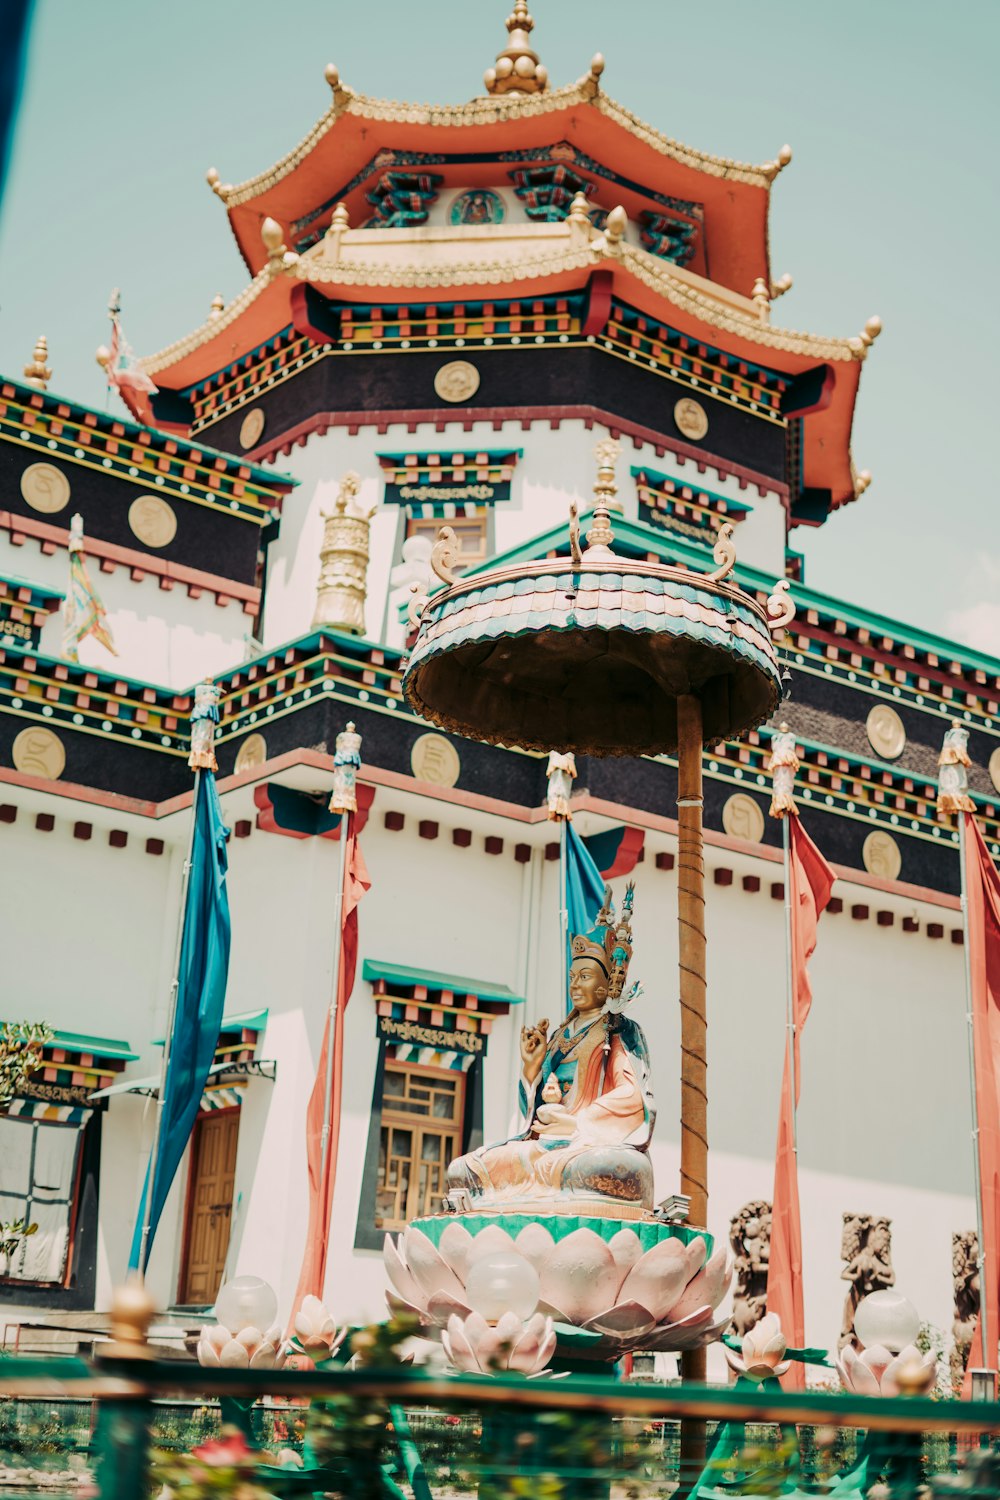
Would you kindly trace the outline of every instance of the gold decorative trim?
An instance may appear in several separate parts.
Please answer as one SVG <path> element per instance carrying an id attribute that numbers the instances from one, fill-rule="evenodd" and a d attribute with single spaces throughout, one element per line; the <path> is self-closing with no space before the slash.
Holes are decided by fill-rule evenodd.
<path id="1" fill-rule="evenodd" d="M 434 379 L 434 390 L 441 399 L 450 403 L 462 403 L 471 398 L 480 386 L 480 374 L 475 365 L 466 360 L 454 360 L 442 365 L 436 373 Z"/>
<path id="2" fill-rule="evenodd" d="M 254 407 L 246 415 L 241 424 L 239 432 L 239 440 L 241 447 L 245 450 L 253 448 L 259 440 L 264 430 L 266 419 L 264 409 L 260 407 Z"/>
<path id="3" fill-rule="evenodd" d="M 71 485 L 69 479 L 61 469 L 50 463 L 39 462 L 30 464 L 21 474 L 20 489 L 24 501 L 32 509 L 43 514 L 54 514 L 66 508 L 71 497 Z"/>
<path id="4" fill-rule="evenodd" d="M 867 872 L 875 877 L 894 882 L 899 876 L 902 864 L 902 855 L 899 845 L 891 835 L 883 830 L 873 830 L 864 841 L 862 849 L 862 861 Z"/>
<path id="5" fill-rule="evenodd" d="M 722 820 L 724 831 L 731 837 L 739 837 L 754 843 L 761 843 L 765 830 L 765 818 L 762 809 L 752 797 L 744 793 L 735 793 L 726 800 L 722 810 Z"/>
<path id="6" fill-rule="evenodd" d="M 59 736 L 44 726 L 22 729 L 14 739 L 11 752 L 14 768 L 22 774 L 39 776 L 49 780 L 57 780 L 62 776 L 66 762 L 65 748 Z"/>
<path id="7" fill-rule="evenodd" d="M 242 743 L 235 759 L 234 772 L 238 774 L 263 764 L 267 757 L 267 748 L 264 736 L 259 733 L 251 733 Z"/>
<path id="8" fill-rule="evenodd" d="M 904 724 L 898 713 L 887 703 L 878 703 L 871 708 L 866 718 L 866 732 L 871 747 L 879 757 L 885 760 L 896 760 L 902 753 L 906 744 L 906 736 Z"/>
<path id="9" fill-rule="evenodd" d="M 450 740 L 440 734 L 428 733 L 419 736 L 413 745 L 410 758 L 411 769 L 416 779 L 449 789 L 456 785 L 461 771 L 461 761 L 457 750 Z"/>
<path id="10" fill-rule="evenodd" d="M 230 210 L 255 200 L 293 172 L 310 154 L 342 115 L 355 115 L 365 120 L 443 128 L 488 126 L 507 119 L 546 116 L 582 105 L 590 105 L 657 153 L 713 177 L 740 182 L 767 191 L 775 175 L 792 157 L 785 147 L 775 161 L 756 166 L 703 152 L 670 138 L 643 121 L 598 89 L 591 73 L 560 89 L 530 95 L 485 96 L 459 105 L 416 105 L 394 100 L 378 99 L 356 93 L 345 85 L 339 85 L 340 107 L 331 106 L 294 148 L 266 170 L 239 184 L 219 187 L 217 173 L 212 188 Z"/>
<path id="11" fill-rule="evenodd" d="M 168 546 L 177 533 L 177 517 L 171 506 L 159 496 L 147 494 L 138 497 L 129 507 L 128 518 L 130 528 L 136 537 L 146 546 L 157 549 Z"/>

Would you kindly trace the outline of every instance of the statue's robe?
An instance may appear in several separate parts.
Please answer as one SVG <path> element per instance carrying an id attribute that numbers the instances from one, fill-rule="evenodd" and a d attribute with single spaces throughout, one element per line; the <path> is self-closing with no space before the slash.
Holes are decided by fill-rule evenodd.
<path id="1" fill-rule="evenodd" d="M 549 1041 L 539 1076 L 531 1083 L 522 1075 L 519 1094 L 527 1129 L 511 1139 L 458 1158 L 449 1168 L 449 1183 L 477 1194 L 494 1194 L 510 1199 L 559 1192 L 568 1165 L 587 1152 L 621 1149 L 622 1158 L 647 1149 L 655 1120 L 655 1106 L 649 1086 L 649 1055 L 644 1036 L 637 1023 L 620 1016 L 610 1036 L 610 1050 L 605 1052 L 605 1017 L 603 1011 L 567 1038 L 565 1024 L 557 1028 Z M 564 1127 L 546 1123 L 543 1092 L 554 1074 L 562 1091 L 562 1106 L 574 1116 L 576 1129 L 569 1134 Z"/>

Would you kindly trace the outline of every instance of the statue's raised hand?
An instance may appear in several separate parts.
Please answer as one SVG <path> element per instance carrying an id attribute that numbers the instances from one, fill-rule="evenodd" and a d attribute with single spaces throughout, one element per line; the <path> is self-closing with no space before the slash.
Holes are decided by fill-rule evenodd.
<path id="1" fill-rule="evenodd" d="M 534 1026 L 521 1026 L 520 1052 L 526 1078 L 530 1083 L 538 1076 L 547 1049 L 549 1023 L 547 1018 L 543 1018 Z"/>

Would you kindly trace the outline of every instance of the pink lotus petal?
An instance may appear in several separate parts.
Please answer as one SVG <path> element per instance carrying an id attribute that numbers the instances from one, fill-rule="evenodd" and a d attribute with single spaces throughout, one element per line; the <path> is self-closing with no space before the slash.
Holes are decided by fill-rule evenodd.
<path id="1" fill-rule="evenodd" d="M 250 1357 L 249 1365 L 251 1369 L 272 1369 L 276 1367 L 277 1359 L 277 1353 L 274 1346 L 264 1343 Z"/>
<path id="2" fill-rule="evenodd" d="M 548 1365 L 556 1350 L 557 1344 L 557 1337 L 554 1330 L 550 1330 L 543 1336 L 536 1361 L 536 1366 L 542 1368 Z"/>
<path id="3" fill-rule="evenodd" d="M 395 1242 L 390 1235 L 386 1235 L 383 1246 L 383 1259 L 386 1272 L 397 1293 L 409 1304 L 423 1308 L 426 1304 L 426 1299 L 401 1254 Z"/>
<path id="4" fill-rule="evenodd" d="M 622 1228 L 609 1240 L 608 1246 L 620 1271 L 619 1290 L 632 1269 L 641 1258 L 643 1253 L 640 1238 L 633 1229 Z"/>
<path id="5" fill-rule="evenodd" d="M 893 1356 L 884 1346 L 876 1344 L 864 1349 L 859 1357 L 862 1364 L 871 1371 L 879 1385 L 881 1387 L 885 1372 L 893 1362 Z"/>
<path id="6" fill-rule="evenodd" d="M 249 1368 L 249 1355 L 246 1346 L 232 1339 L 222 1350 L 220 1354 L 220 1362 L 223 1367 L 230 1368 Z"/>
<path id="7" fill-rule="evenodd" d="M 405 1244 L 407 1264 L 423 1295 L 422 1300 L 425 1306 L 428 1299 L 438 1292 L 445 1292 L 460 1301 L 464 1299 L 464 1287 L 430 1240 L 423 1232 L 411 1225 L 406 1232 Z"/>
<path id="8" fill-rule="evenodd" d="M 559 1241 L 541 1269 L 541 1298 L 564 1308 L 572 1323 L 580 1324 L 612 1303 L 617 1289 L 618 1269 L 607 1243 L 593 1231 L 581 1227 Z"/>
<path id="9" fill-rule="evenodd" d="M 668 1320 L 672 1322 L 682 1321 L 689 1313 L 707 1303 L 714 1310 L 722 1300 L 732 1273 L 726 1271 L 726 1249 L 720 1249 L 694 1278 L 689 1282 L 682 1295 L 669 1309 Z"/>
<path id="10" fill-rule="evenodd" d="M 514 1241 L 515 1247 L 533 1266 L 540 1276 L 544 1264 L 554 1248 L 555 1243 L 551 1234 L 543 1225 L 531 1223 L 521 1230 Z"/>
<path id="11" fill-rule="evenodd" d="M 480 1368 L 485 1372 L 505 1363 L 504 1350 L 506 1341 L 501 1338 L 497 1329 L 488 1326 L 482 1336 L 474 1341 L 473 1345 Z"/>
<path id="12" fill-rule="evenodd" d="M 689 1279 L 693 1277 L 704 1264 L 707 1256 L 707 1243 L 703 1237 L 697 1235 L 684 1249 L 684 1254 L 687 1260 L 689 1269 Z"/>
<path id="13" fill-rule="evenodd" d="M 453 1223 L 446 1226 L 441 1236 L 438 1247 L 440 1253 L 464 1287 L 468 1272 L 469 1257 L 474 1241 L 473 1237 L 463 1224 Z"/>
<path id="14" fill-rule="evenodd" d="M 397 1314 L 402 1313 L 417 1317 L 422 1323 L 426 1323 L 429 1315 L 426 1309 L 416 1306 L 402 1298 L 387 1290 L 386 1299 L 390 1312 Z M 296 1320 L 295 1331 L 301 1342 L 312 1337 L 311 1333 L 300 1331 L 298 1318 Z M 340 1336 L 340 1342 L 343 1338 L 345 1331 Z"/>
<path id="15" fill-rule="evenodd" d="M 468 1269 L 486 1255 L 502 1250 L 511 1251 L 514 1247 L 514 1241 L 508 1233 L 497 1225 L 489 1224 L 475 1235 L 468 1254 Z"/>
<path id="16" fill-rule="evenodd" d="M 537 1311 L 541 1313 L 555 1322 L 567 1325 L 572 1325 L 573 1320 L 559 1308 L 544 1300 L 540 1300 L 537 1306 Z"/>
<path id="17" fill-rule="evenodd" d="M 637 1302 L 632 1301 L 624 1303 L 619 1303 L 587 1321 L 583 1327 L 609 1336 L 634 1339 L 640 1337 L 651 1330 L 655 1325 L 656 1320 L 649 1310 Z"/>
<path id="18" fill-rule="evenodd" d="M 908 1366 L 920 1366 L 924 1371 L 928 1387 L 933 1383 L 936 1361 L 932 1355 L 922 1355 L 915 1346 L 909 1345 L 893 1358 L 880 1379 L 881 1393 L 886 1396 L 895 1396 L 900 1394 L 899 1375 Z"/>
<path id="19" fill-rule="evenodd" d="M 199 1362 L 203 1367 L 212 1368 L 219 1367 L 221 1363 L 219 1351 L 206 1340 L 199 1339 L 197 1353 Z"/>
<path id="20" fill-rule="evenodd" d="M 876 1396 L 880 1394 L 879 1382 L 873 1372 L 862 1362 L 851 1345 L 845 1345 L 841 1355 L 842 1363 L 839 1367 L 847 1388 L 857 1394 Z"/>
<path id="21" fill-rule="evenodd" d="M 461 1321 L 458 1317 L 453 1317 L 449 1322 L 447 1330 L 442 1334 L 442 1345 L 451 1363 L 461 1370 L 471 1373 L 479 1373 L 479 1367 L 474 1351 Z"/>
<path id="22" fill-rule="evenodd" d="M 205 1338 L 217 1353 L 229 1342 L 231 1336 L 228 1330 L 221 1325 L 216 1325 L 203 1330 L 201 1337 Z"/>
<path id="23" fill-rule="evenodd" d="M 649 1309 L 657 1323 L 661 1321 L 673 1304 L 677 1301 L 689 1279 L 687 1260 L 682 1250 L 678 1254 L 677 1241 L 664 1239 L 640 1257 L 625 1279 L 618 1294 L 619 1302 L 634 1301 Z"/>
<path id="24" fill-rule="evenodd" d="M 452 1315 L 456 1315 L 463 1319 L 469 1315 L 471 1309 L 462 1301 L 447 1294 L 438 1292 L 430 1298 L 427 1305 L 427 1316 L 434 1325 L 440 1327 L 445 1326 Z"/>
<path id="25" fill-rule="evenodd" d="M 504 1343 L 512 1343 L 520 1337 L 523 1331 L 523 1325 L 521 1320 L 513 1311 L 506 1311 L 496 1323 L 496 1332 L 499 1340 Z"/>
<path id="26" fill-rule="evenodd" d="M 773 1369 L 773 1375 L 776 1377 L 782 1377 L 790 1368 L 793 1361 L 786 1360 L 778 1363 Z"/>
<path id="27" fill-rule="evenodd" d="M 734 1351 L 730 1350 L 728 1346 L 724 1345 L 723 1352 L 726 1360 L 732 1370 L 738 1375 L 745 1375 L 747 1371 L 747 1365 L 745 1360 L 736 1355 Z"/>

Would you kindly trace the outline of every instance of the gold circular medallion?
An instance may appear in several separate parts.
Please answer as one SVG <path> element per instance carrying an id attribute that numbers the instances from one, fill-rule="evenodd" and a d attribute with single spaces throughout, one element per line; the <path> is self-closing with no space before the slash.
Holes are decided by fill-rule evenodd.
<path id="1" fill-rule="evenodd" d="M 693 441 L 699 441 L 706 436 L 709 424 L 706 410 L 699 402 L 688 396 L 676 401 L 673 412 L 675 424 L 684 436 Z"/>
<path id="2" fill-rule="evenodd" d="M 241 746 L 236 758 L 234 769 L 237 774 L 262 764 L 266 761 L 267 753 L 266 742 L 262 734 L 255 733 L 248 736 Z"/>
<path id="3" fill-rule="evenodd" d="M 992 784 L 997 791 L 1000 792 L 1000 747 L 991 754 L 988 764 L 988 770 Z"/>
<path id="4" fill-rule="evenodd" d="M 177 529 L 177 519 L 174 511 L 166 501 L 155 495 L 143 495 L 132 502 L 128 513 L 129 525 L 135 536 L 147 546 L 158 549 L 166 546 L 174 539 Z"/>
<path id="5" fill-rule="evenodd" d="M 888 881 L 895 881 L 900 873 L 902 861 L 901 851 L 895 839 L 887 833 L 877 829 L 868 835 L 863 844 L 862 857 L 865 868 L 872 875 Z"/>
<path id="6" fill-rule="evenodd" d="M 239 439 L 241 446 L 245 449 L 249 449 L 255 446 L 263 433 L 266 419 L 264 410 L 259 407 L 254 407 L 247 413 L 242 422 L 239 433 Z"/>
<path id="7" fill-rule="evenodd" d="M 22 497 L 31 508 L 41 513 L 56 513 L 65 508 L 69 501 L 71 492 L 70 481 L 62 470 L 49 463 L 32 463 L 21 474 L 20 485 Z"/>
<path id="8" fill-rule="evenodd" d="M 760 806 L 752 797 L 742 793 L 736 793 L 728 798 L 723 807 L 722 816 L 723 826 L 726 833 L 733 837 L 737 837 L 756 843 L 761 842 L 765 828 L 765 818 Z"/>
<path id="9" fill-rule="evenodd" d="M 905 729 L 899 714 L 888 705 L 880 703 L 871 708 L 866 721 L 866 730 L 869 742 L 876 754 L 885 759 L 896 759 L 901 755 L 906 743 Z"/>
<path id="10" fill-rule="evenodd" d="M 37 776 L 50 780 L 56 780 L 63 774 L 66 759 L 63 743 L 55 733 L 41 725 L 24 728 L 15 738 L 12 748 L 13 767 L 24 774 Z"/>
<path id="11" fill-rule="evenodd" d="M 459 403 L 472 397 L 480 386 L 480 374 L 476 367 L 468 361 L 457 360 L 444 364 L 437 372 L 434 379 L 434 390 L 441 399 L 450 403 Z"/>
<path id="12" fill-rule="evenodd" d="M 420 736 L 415 742 L 411 751 L 411 769 L 417 779 L 439 786 L 449 788 L 455 786 L 459 777 L 461 766 L 459 754 L 451 742 L 439 734 L 429 733 Z"/>

